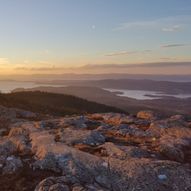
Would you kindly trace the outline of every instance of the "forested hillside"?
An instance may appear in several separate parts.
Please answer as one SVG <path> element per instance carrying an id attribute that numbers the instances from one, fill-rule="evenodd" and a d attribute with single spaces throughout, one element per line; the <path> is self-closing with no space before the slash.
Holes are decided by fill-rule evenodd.
<path id="1" fill-rule="evenodd" d="M 81 114 L 87 113 L 106 112 L 122 112 L 122 110 L 116 108 L 93 102 L 73 96 L 60 94 L 48 93 L 38 91 L 36 92 L 20 92 L 5 94 L 0 94 L 0 105 L 2 105 L 8 107 L 14 107 L 31 111 L 44 114 L 59 115 Z"/>

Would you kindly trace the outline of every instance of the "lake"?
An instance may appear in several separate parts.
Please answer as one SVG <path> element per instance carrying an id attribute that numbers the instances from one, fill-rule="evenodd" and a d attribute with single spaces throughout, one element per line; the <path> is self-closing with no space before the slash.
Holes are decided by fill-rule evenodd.
<path id="1" fill-rule="evenodd" d="M 118 89 L 113 89 L 105 88 L 103 89 L 111 92 L 116 93 L 117 96 L 133 98 L 139 100 L 149 100 L 160 99 L 164 97 L 162 96 L 168 96 L 178 98 L 184 99 L 186 98 L 190 98 L 191 96 L 191 94 L 175 94 L 177 95 L 168 94 L 161 92 L 152 91 L 138 90 L 134 90 Z"/>

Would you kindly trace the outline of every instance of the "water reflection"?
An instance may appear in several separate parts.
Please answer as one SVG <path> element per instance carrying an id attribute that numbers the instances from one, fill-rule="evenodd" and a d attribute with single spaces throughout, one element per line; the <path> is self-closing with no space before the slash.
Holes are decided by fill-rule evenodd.
<path id="1" fill-rule="evenodd" d="M 110 89 L 106 88 L 105 90 L 116 93 L 117 96 L 133 98 L 139 100 L 147 100 L 160 99 L 164 97 L 164 96 L 168 96 L 178 98 L 182 98 L 182 99 L 186 98 L 190 98 L 191 96 L 191 94 L 175 94 L 177 95 L 168 94 L 161 92 L 152 91 L 138 90 L 133 90 L 117 89 Z"/>

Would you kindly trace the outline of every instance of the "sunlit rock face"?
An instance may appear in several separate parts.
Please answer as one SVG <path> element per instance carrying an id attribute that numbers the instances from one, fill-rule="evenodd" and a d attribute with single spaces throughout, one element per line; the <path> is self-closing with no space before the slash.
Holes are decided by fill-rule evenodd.
<path id="1" fill-rule="evenodd" d="M 166 119 L 151 111 L 140 111 L 136 116 L 114 113 L 105 113 L 89 114 L 82 116 L 65 117 L 35 120 L 36 114 L 23 111 L 19 115 L 15 114 L 16 110 L 4 108 L 0 111 L 1 117 L 7 116 L 5 125 L 1 124 L 1 128 L 4 129 L 4 133 L 0 134 L 0 185 L 3 191 L 13 190 L 58 191 L 94 191 L 92 190 L 113 191 L 136 191 L 141 190 L 145 191 L 154 190 L 169 191 L 173 190 L 178 191 L 186 191 L 191 190 L 191 134 L 190 121 L 179 115 L 173 116 Z"/>

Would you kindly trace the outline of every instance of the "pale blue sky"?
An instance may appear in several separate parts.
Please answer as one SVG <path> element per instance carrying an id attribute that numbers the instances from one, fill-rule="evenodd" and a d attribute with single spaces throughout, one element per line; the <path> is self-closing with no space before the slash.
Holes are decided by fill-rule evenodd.
<path id="1" fill-rule="evenodd" d="M 90 64 L 125 64 L 149 62 L 180 61 L 191 61 L 191 0 L 92 0 L 0 0 L 0 68 L 37 67 L 67 67 L 80 66 Z"/>

